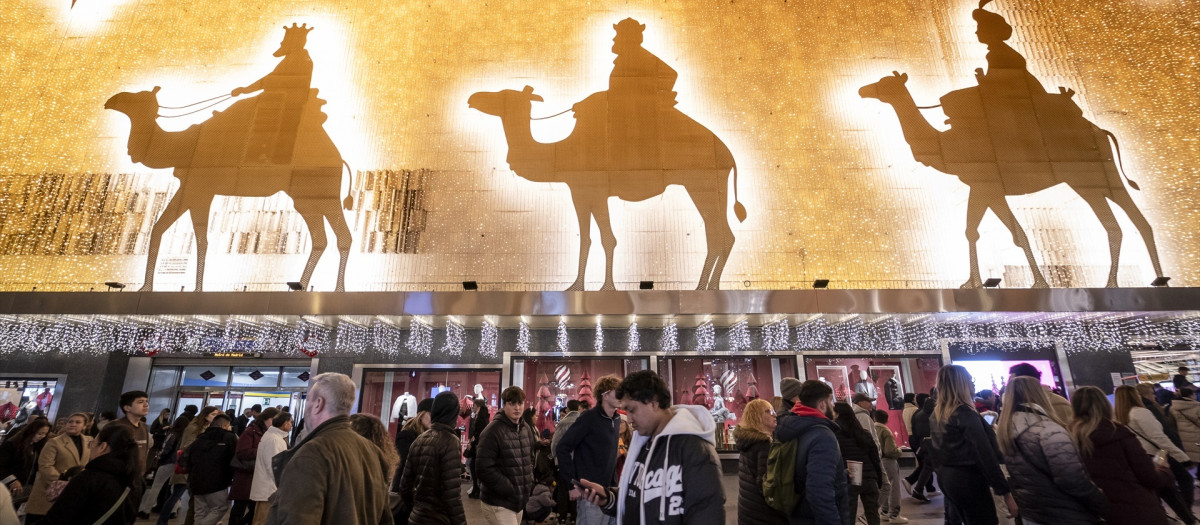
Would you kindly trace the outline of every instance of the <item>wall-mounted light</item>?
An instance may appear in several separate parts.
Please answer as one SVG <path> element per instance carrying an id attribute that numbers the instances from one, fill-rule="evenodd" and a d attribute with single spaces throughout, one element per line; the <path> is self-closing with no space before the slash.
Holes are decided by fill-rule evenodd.
<path id="1" fill-rule="evenodd" d="M 813 289 L 826 289 L 830 283 L 830 279 L 816 279 L 813 283 Z"/>
<path id="2" fill-rule="evenodd" d="M 652 290 L 654 287 L 654 281 L 639 281 L 639 290 Z"/>
<path id="3" fill-rule="evenodd" d="M 286 284 L 290 291 L 302 291 L 304 286 L 299 282 L 287 282 Z"/>
<path id="4" fill-rule="evenodd" d="M 1171 278 L 1169 277 L 1163 277 L 1159 276 L 1151 282 L 1150 286 L 1155 287 L 1166 287 Z"/>
<path id="5" fill-rule="evenodd" d="M 103 283 L 108 287 L 108 291 L 116 290 L 120 291 L 124 289 L 126 285 L 119 282 L 112 281 Z"/>
<path id="6" fill-rule="evenodd" d="M 983 286 L 985 288 L 998 288 L 1002 280 L 1001 278 L 989 278 L 984 281 Z"/>
<path id="7" fill-rule="evenodd" d="M 463 281 L 462 286 L 463 290 L 468 291 L 478 291 L 478 281 Z"/>

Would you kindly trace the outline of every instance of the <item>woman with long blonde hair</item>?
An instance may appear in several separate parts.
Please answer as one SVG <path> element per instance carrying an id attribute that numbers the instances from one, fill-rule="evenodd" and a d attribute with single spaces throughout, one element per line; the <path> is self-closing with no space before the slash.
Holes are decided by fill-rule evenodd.
<path id="1" fill-rule="evenodd" d="M 1076 524 L 1085 525 L 1099 523 L 1103 518 L 1108 501 L 1091 480 L 1069 435 L 1055 411 L 1051 400 L 1038 380 L 1032 377 L 1014 377 L 1007 385 L 1003 400 L 1004 411 L 1000 416 L 996 430 L 999 447 L 1003 454 L 1012 481 L 1013 495 L 1020 506 L 1023 522 L 1029 525 L 1046 524 Z"/>
<path id="2" fill-rule="evenodd" d="M 766 502 L 761 488 L 767 469 L 767 460 L 771 447 L 772 437 L 776 424 L 776 413 L 770 402 L 763 399 L 754 399 L 744 406 L 742 417 L 733 434 L 739 453 L 738 525 L 771 525 L 787 522 L 787 516 L 771 507 Z"/>
<path id="3" fill-rule="evenodd" d="M 1106 523 L 1139 523 L 1143 525 L 1167 525 L 1167 517 L 1155 493 L 1162 487 L 1170 487 L 1175 482 L 1167 469 L 1156 469 L 1132 432 L 1112 420 L 1113 412 L 1106 396 L 1100 389 L 1092 386 L 1078 388 L 1071 396 L 1071 401 L 1074 417 L 1068 429 L 1072 439 L 1092 480 L 1102 491 L 1108 501 L 1107 511 L 1104 516 Z"/>
<path id="4" fill-rule="evenodd" d="M 937 399 L 931 423 L 931 436 L 937 475 L 948 505 L 952 507 L 967 525 L 997 525 L 998 519 L 991 492 L 1003 496 L 1010 516 L 1016 516 L 1018 509 L 1000 466 L 994 433 L 975 409 L 973 380 L 965 368 L 957 365 L 945 365 L 939 371 L 937 377 Z"/>
<path id="5" fill-rule="evenodd" d="M 1115 420 L 1128 428 L 1137 436 L 1145 454 L 1155 456 L 1161 451 L 1166 453 L 1169 462 L 1173 460 L 1180 466 L 1189 461 L 1188 455 L 1172 443 L 1165 433 L 1162 425 L 1144 404 L 1141 397 L 1135 387 L 1122 384 L 1114 393 L 1116 407 Z M 1189 525 L 1197 522 L 1181 492 L 1183 490 L 1194 490 L 1194 487 L 1180 487 L 1176 482 L 1174 486 L 1162 489 L 1158 493 L 1159 497 L 1171 507 L 1181 521 Z"/>

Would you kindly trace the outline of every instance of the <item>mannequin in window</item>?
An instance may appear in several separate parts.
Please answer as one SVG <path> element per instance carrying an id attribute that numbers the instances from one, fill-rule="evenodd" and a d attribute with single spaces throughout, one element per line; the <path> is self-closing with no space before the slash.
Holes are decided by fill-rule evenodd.
<path id="1" fill-rule="evenodd" d="M 866 394 L 873 399 L 877 399 L 877 389 L 875 385 L 871 380 L 867 371 L 859 370 L 859 379 L 854 388 L 854 393 L 862 393 Z M 876 402 L 872 402 L 873 407 Z"/>
<path id="2" fill-rule="evenodd" d="M 726 422 L 733 417 L 733 414 L 726 408 L 721 386 L 715 384 L 712 386 L 713 398 L 713 408 L 709 411 L 716 423 L 716 439 L 718 448 L 726 443 L 725 435 L 726 429 Z"/>
<path id="3" fill-rule="evenodd" d="M 887 401 L 889 410 L 903 410 L 903 394 L 901 390 L 900 384 L 894 376 L 888 378 L 884 385 L 884 394 Z"/>
<path id="4" fill-rule="evenodd" d="M 417 412 L 417 402 L 416 398 L 406 391 L 400 396 L 394 402 L 391 414 L 391 419 L 404 421 L 411 417 L 415 416 Z"/>

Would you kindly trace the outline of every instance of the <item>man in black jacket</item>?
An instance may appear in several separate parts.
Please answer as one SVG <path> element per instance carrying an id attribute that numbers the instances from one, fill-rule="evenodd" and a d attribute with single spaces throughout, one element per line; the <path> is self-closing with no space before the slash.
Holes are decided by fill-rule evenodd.
<path id="1" fill-rule="evenodd" d="M 849 490 L 845 464 L 838 446 L 835 424 L 831 420 L 833 401 L 833 390 L 821 380 L 800 381 L 794 378 L 784 378 L 779 385 L 785 411 L 778 415 L 774 438 L 781 442 L 796 441 L 795 487 L 803 497 L 789 515 L 788 522 L 794 525 L 848 525 L 853 522 L 856 505 L 852 505 L 848 497 Z"/>
<path id="2" fill-rule="evenodd" d="M 411 509 L 408 520 L 399 525 L 405 525 L 409 522 L 436 525 L 461 525 L 467 523 L 460 495 L 462 465 L 460 457 L 461 451 L 461 442 L 454 427 L 458 413 L 458 400 L 453 392 L 441 392 L 432 401 L 430 410 L 432 423 L 431 429 L 419 435 L 412 443 L 402 472 L 399 476 L 399 492 L 407 508 Z"/>
<path id="3" fill-rule="evenodd" d="M 192 493 L 195 510 L 195 525 L 216 525 L 229 509 L 227 490 L 231 484 L 234 472 L 231 462 L 236 451 L 237 437 L 231 430 L 232 424 L 228 415 L 218 414 L 212 421 L 207 429 L 187 449 L 180 460 L 188 471 L 188 489 Z"/>
<path id="4" fill-rule="evenodd" d="M 925 398 L 921 409 L 912 416 L 912 432 L 909 437 L 910 448 L 914 451 L 918 464 L 917 468 L 907 477 L 902 479 L 902 484 L 914 499 L 926 503 L 930 502 L 929 497 L 941 495 L 934 487 L 933 477 L 934 473 L 934 465 L 929 445 L 930 431 L 930 421 L 935 405 L 935 399 L 931 396 Z"/>
<path id="5" fill-rule="evenodd" d="M 533 455 L 534 431 L 526 426 L 521 418 L 524 409 L 525 395 L 521 387 L 511 386 L 503 391 L 501 396 L 502 406 L 501 413 L 494 418 L 483 431 L 478 441 L 476 453 L 476 469 L 479 479 L 483 513 L 489 525 L 520 525 L 523 510 L 533 490 Z"/>
<path id="6" fill-rule="evenodd" d="M 468 449 L 466 454 L 468 470 L 472 481 L 472 487 L 467 496 L 474 499 L 480 498 L 478 478 L 475 466 L 475 453 L 481 434 L 490 422 L 490 413 L 485 401 L 481 398 L 475 398 L 469 422 L 469 428 Z"/>
<path id="7" fill-rule="evenodd" d="M 608 374 L 598 380 L 594 389 L 598 402 L 596 407 L 581 414 L 561 438 L 554 452 L 557 457 L 561 479 L 565 487 L 570 487 L 570 498 L 577 501 L 577 525 L 615 525 L 615 517 L 605 515 L 600 508 L 581 498 L 581 490 L 573 486 L 573 480 L 586 479 L 607 486 L 614 486 L 619 439 L 620 418 L 616 411 L 620 403 L 616 396 L 616 391 L 620 384 L 620 379 Z"/>

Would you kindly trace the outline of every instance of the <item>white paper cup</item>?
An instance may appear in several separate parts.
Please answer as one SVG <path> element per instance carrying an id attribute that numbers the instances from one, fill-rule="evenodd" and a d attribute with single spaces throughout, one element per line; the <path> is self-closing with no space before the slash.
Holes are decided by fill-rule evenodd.
<path id="1" fill-rule="evenodd" d="M 847 460 L 846 462 L 850 485 L 861 486 L 863 473 L 863 463 L 859 461 Z"/>

